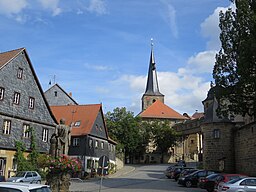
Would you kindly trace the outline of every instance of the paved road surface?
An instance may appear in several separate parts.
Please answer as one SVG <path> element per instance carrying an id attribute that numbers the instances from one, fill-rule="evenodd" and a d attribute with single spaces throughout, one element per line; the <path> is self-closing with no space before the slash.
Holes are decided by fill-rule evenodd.
<path id="1" fill-rule="evenodd" d="M 101 185 L 101 179 L 91 179 L 84 182 L 72 182 L 70 189 L 71 192 L 100 192 L 98 191 L 107 192 L 165 192 L 169 191 L 178 192 L 201 192 L 206 191 L 201 189 L 195 188 L 186 188 L 178 185 L 174 180 L 168 179 L 164 176 L 163 172 L 167 167 L 169 165 L 148 165 L 144 166 L 135 166 L 137 167 L 130 166 L 126 167 L 122 170 L 113 175 L 108 178 L 104 178 Z"/>

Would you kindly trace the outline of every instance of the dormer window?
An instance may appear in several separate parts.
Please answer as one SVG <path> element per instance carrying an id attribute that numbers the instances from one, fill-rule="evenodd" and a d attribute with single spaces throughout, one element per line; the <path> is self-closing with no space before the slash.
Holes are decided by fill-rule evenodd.
<path id="1" fill-rule="evenodd" d="M 74 124 L 75 127 L 79 127 L 81 123 L 80 121 L 76 121 Z"/>
<path id="2" fill-rule="evenodd" d="M 17 77 L 17 78 L 22 79 L 23 73 L 23 68 L 18 68 Z"/>

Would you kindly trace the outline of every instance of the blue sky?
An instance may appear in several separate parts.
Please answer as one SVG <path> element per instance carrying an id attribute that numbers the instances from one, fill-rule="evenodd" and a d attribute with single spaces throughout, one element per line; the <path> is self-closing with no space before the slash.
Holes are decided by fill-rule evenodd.
<path id="1" fill-rule="evenodd" d="M 186 112 L 191 115 L 197 110 L 204 111 L 201 101 L 205 99 L 210 86 L 215 54 L 220 49 L 218 21 L 218 14 L 220 10 L 224 10 L 231 5 L 229 0 L 70 0 L 0 0 L 0 51 L 2 52 L 22 47 L 26 48 L 44 91 L 49 88 L 49 81 L 58 83 L 67 93 L 72 92 L 73 98 L 80 104 L 102 103 L 104 112 L 111 111 L 117 107 L 126 107 L 128 111 L 133 111 L 135 115 L 141 111 L 141 98 L 145 90 L 150 51 L 150 39 L 153 38 L 156 65 L 160 90 L 165 96 L 165 104 L 182 114 Z"/>

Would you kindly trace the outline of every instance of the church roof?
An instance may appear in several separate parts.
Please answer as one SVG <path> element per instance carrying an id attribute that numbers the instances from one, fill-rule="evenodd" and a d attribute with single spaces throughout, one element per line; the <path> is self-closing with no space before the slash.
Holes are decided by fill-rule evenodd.
<path id="1" fill-rule="evenodd" d="M 188 118 L 182 115 L 176 111 L 166 105 L 159 100 L 157 100 L 150 106 L 145 110 L 138 115 L 139 116 L 143 118 L 150 118 L 167 119 L 188 119 Z"/>
<path id="2" fill-rule="evenodd" d="M 51 106 L 51 109 L 56 118 L 58 122 L 62 119 L 64 119 L 66 125 L 71 125 L 72 121 L 74 123 L 79 122 L 80 124 L 76 129 L 74 125 L 71 131 L 71 136 L 78 136 L 90 134 L 97 117 L 99 112 L 100 112 L 102 105 L 100 104 L 92 104 L 88 105 L 71 105 L 55 106 Z"/>
<path id="3" fill-rule="evenodd" d="M 158 84 L 157 75 L 156 69 L 154 56 L 153 49 L 153 43 L 151 43 L 151 52 L 149 65 L 148 74 L 146 89 L 144 96 L 145 95 L 164 95 L 160 93 Z"/>

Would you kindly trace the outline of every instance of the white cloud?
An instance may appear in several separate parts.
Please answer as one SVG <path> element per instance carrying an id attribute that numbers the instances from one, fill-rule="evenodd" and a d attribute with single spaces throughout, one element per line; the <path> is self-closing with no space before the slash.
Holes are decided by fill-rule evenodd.
<path id="1" fill-rule="evenodd" d="M 59 6 L 59 0 L 38 0 L 43 7 L 44 9 L 48 9 L 52 11 L 52 15 L 54 16 L 59 15 L 62 11 L 62 10 Z"/>
<path id="2" fill-rule="evenodd" d="M 0 14 L 2 14 L 8 16 L 12 16 L 14 14 L 18 14 L 22 12 L 22 10 L 26 8 L 28 4 L 26 0 L 0 0 Z"/>
<path id="3" fill-rule="evenodd" d="M 219 25 L 219 12 L 221 11 L 225 11 L 229 8 L 220 7 L 217 7 L 212 14 L 203 21 L 203 23 L 201 23 L 201 32 L 203 36 L 209 38 L 209 40 L 207 43 L 207 48 L 211 50 L 218 50 L 220 47 L 220 43 L 219 36 L 220 32 Z M 233 10 L 234 8 L 234 4 L 231 4 L 230 6 Z"/>
<path id="4" fill-rule="evenodd" d="M 105 14 L 107 13 L 106 6 L 106 2 L 105 4 L 104 0 L 90 0 L 90 3 L 88 8 L 86 9 L 90 12 L 94 12 L 98 14 L 99 15 Z"/>
<path id="5" fill-rule="evenodd" d="M 160 1 L 164 4 L 167 9 L 167 12 L 165 18 L 166 16 L 167 21 L 170 26 L 173 36 L 176 38 L 178 37 L 178 29 L 176 23 L 176 11 L 174 7 L 173 7 L 171 3 L 165 0 Z"/>
<path id="6" fill-rule="evenodd" d="M 112 69 L 108 66 L 102 65 L 96 65 L 88 64 L 84 64 L 84 66 L 88 69 L 92 69 L 98 71 L 108 71 Z"/>
<path id="7" fill-rule="evenodd" d="M 204 52 L 199 52 L 197 55 L 193 56 L 191 56 L 188 60 L 188 62 L 187 69 L 189 73 L 197 74 L 204 73 L 212 73 L 213 68 L 215 61 L 215 56 L 217 52 L 215 51 L 202 51 Z"/>

